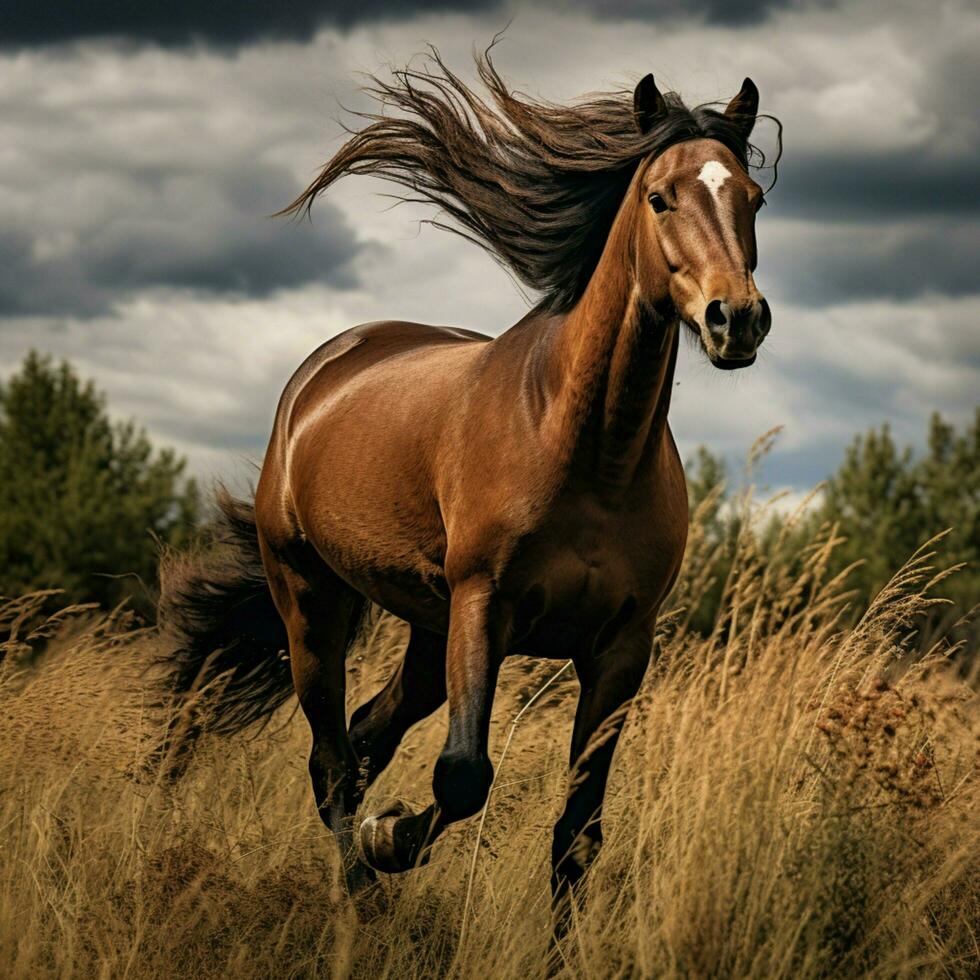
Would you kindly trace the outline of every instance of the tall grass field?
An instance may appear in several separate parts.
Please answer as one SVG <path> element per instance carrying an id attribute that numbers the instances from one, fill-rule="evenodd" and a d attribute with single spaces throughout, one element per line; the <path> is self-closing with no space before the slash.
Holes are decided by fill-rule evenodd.
<path id="1" fill-rule="evenodd" d="M 310 732 L 291 705 L 249 737 L 201 739 L 182 779 L 168 783 L 145 764 L 164 723 L 150 662 L 166 651 L 167 637 L 133 626 L 125 613 L 56 608 L 56 597 L 42 594 L 5 601 L 0 618 L 7 639 L 0 668 L 0 976 L 12 978 L 325 977 L 390 978 L 681 977 L 971 977 L 980 975 L 980 824 L 977 771 L 980 724 L 973 679 L 961 653 L 943 641 L 923 652 L 915 627 L 943 595 L 942 541 L 925 545 L 857 619 L 845 574 L 832 579 L 825 569 L 838 540 L 828 527 L 790 561 L 768 562 L 755 545 L 759 515 L 744 522 L 715 630 L 703 637 L 688 626 L 709 583 L 710 556 L 695 515 L 684 573 L 661 618 L 657 646 L 613 765 L 604 820 L 605 845 L 579 893 L 567 937 L 552 947 L 548 887 L 551 826 L 562 808 L 577 681 L 570 666 L 514 657 L 501 672 L 490 745 L 497 775 L 484 813 L 452 827 L 435 846 L 428 866 L 389 878 L 351 903 L 341 888 L 336 847 L 315 813 L 306 766 Z M 431 769 L 446 733 L 444 709 L 409 733 L 394 762 L 368 793 L 364 813 L 395 797 L 421 807 L 430 800 Z M 376 613 L 349 661 L 351 710 L 383 683 L 407 640 L 402 623 Z"/>

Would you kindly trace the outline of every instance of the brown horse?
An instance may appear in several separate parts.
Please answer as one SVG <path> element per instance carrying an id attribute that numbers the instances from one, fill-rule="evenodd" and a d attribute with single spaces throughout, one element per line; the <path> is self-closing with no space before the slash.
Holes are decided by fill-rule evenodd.
<path id="1" fill-rule="evenodd" d="M 325 343 L 304 362 L 283 392 L 253 505 L 221 498 L 231 547 L 223 564 L 171 574 L 160 613 L 181 638 L 170 680 L 178 694 L 222 678 L 212 728 L 235 731 L 273 711 L 294 687 L 312 730 L 311 777 L 319 814 L 341 842 L 349 886 L 355 890 L 377 871 L 403 872 L 419 862 L 443 828 L 482 809 L 493 775 L 486 739 L 501 659 L 512 653 L 573 660 L 581 685 L 570 755 L 573 776 L 565 808 L 554 829 L 552 885 L 557 898 L 578 881 L 601 842 L 600 812 L 617 734 L 650 660 L 656 614 L 680 569 L 689 519 L 684 475 L 667 419 L 680 331 L 690 327 L 714 365 L 728 369 L 750 365 L 771 324 L 767 304 L 755 287 L 755 216 L 764 194 L 747 172 L 759 93 L 749 79 L 725 110 L 689 109 L 646 76 L 632 92 L 598 96 L 569 108 L 516 98 L 486 58 L 478 64 L 493 101 L 483 101 L 435 57 L 431 71 L 400 73 L 373 91 L 400 114 L 371 116 L 289 210 L 299 213 L 343 173 L 378 173 L 410 187 L 412 197 L 438 203 L 466 234 L 489 249 L 543 299 L 524 319 L 494 339 L 461 329 L 388 321 L 358 326 Z M 398 807 L 352 824 L 366 785 L 387 766 L 406 731 L 448 699 L 449 736 L 434 768 L 432 805 L 417 815 Z M 346 720 L 345 655 L 369 601 L 412 625 L 405 657 L 383 690 Z"/>

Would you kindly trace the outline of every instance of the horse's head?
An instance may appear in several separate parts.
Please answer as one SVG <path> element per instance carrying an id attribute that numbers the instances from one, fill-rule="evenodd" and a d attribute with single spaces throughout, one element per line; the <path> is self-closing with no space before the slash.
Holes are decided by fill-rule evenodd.
<path id="1" fill-rule="evenodd" d="M 687 138 L 650 157 L 637 173 L 638 214 L 635 272 L 643 297 L 657 305 L 672 304 L 679 317 L 698 335 L 711 362 L 719 368 L 730 369 L 751 365 L 772 323 L 768 304 L 755 285 L 752 274 L 756 264 L 755 216 L 763 201 L 763 190 L 749 176 L 743 163 L 729 147 L 714 138 Z M 636 124 L 644 133 L 669 113 L 667 104 L 649 74 L 637 86 L 634 98 Z M 758 109 L 758 90 L 748 78 L 723 114 L 746 143 Z"/>

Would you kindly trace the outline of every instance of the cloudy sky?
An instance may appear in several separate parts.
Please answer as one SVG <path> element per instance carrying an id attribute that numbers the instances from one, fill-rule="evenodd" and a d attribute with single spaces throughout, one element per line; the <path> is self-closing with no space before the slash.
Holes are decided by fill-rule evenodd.
<path id="1" fill-rule="evenodd" d="M 671 420 L 685 456 L 700 442 L 738 459 L 757 435 L 777 424 L 786 428 L 765 473 L 772 487 L 806 488 L 829 474 L 855 431 L 888 420 L 901 440 L 921 444 L 928 413 L 936 408 L 962 424 L 980 400 L 980 286 L 977 281 L 980 10 L 968 0 L 930 3 L 815 0 L 553 0 L 526 5 L 505 0 L 307 0 L 246 2 L 7 0 L 0 24 L 0 375 L 9 374 L 31 347 L 70 359 L 107 392 L 114 414 L 137 417 L 158 441 L 178 447 L 202 477 L 243 473 L 262 453 L 279 391 L 298 363 L 321 341 L 358 322 L 389 317 L 462 325 L 497 334 L 522 316 L 527 303 L 504 274 L 477 248 L 419 223 L 426 212 L 389 206 L 369 179 L 347 178 L 316 206 L 311 224 L 269 219 L 340 145 L 342 106 L 363 107 L 358 75 L 403 65 L 433 42 L 450 65 L 471 78 L 471 51 L 509 24 L 494 59 L 505 77 L 522 90 L 554 100 L 631 83 L 648 71 L 691 103 L 731 97 L 749 74 L 762 90 L 762 109 L 784 120 L 785 150 L 778 183 L 759 219 L 759 284 L 772 304 L 775 325 L 756 367 L 734 374 L 715 371 L 692 346 L 684 350 Z"/>

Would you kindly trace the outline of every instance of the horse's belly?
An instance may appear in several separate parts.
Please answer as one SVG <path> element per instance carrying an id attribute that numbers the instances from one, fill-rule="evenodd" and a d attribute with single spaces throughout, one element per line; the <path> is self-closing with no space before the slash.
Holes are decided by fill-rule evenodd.
<path id="1" fill-rule="evenodd" d="M 382 531 L 378 515 L 361 515 L 356 506 L 337 512 L 335 520 L 319 518 L 308 538 L 325 562 L 345 581 L 371 601 L 406 621 L 437 631 L 445 631 L 448 627 L 449 594 L 441 559 L 444 550 L 438 529 L 432 526 L 425 535 L 411 536 L 408 528 L 397 526 L 390 514 L 382 521 L 386 526 Z"/>
<path id="2" fill-rule="evenodd" d="M 341 572 L 342 577 L 372 602 L 406 622 L 439 633 L 447 633 L 449 624 L 449 599 L 445 579 L 440 576 L 424 577 L 407 574 L 402 576 L 364 577 L 355 574 Z"/>

